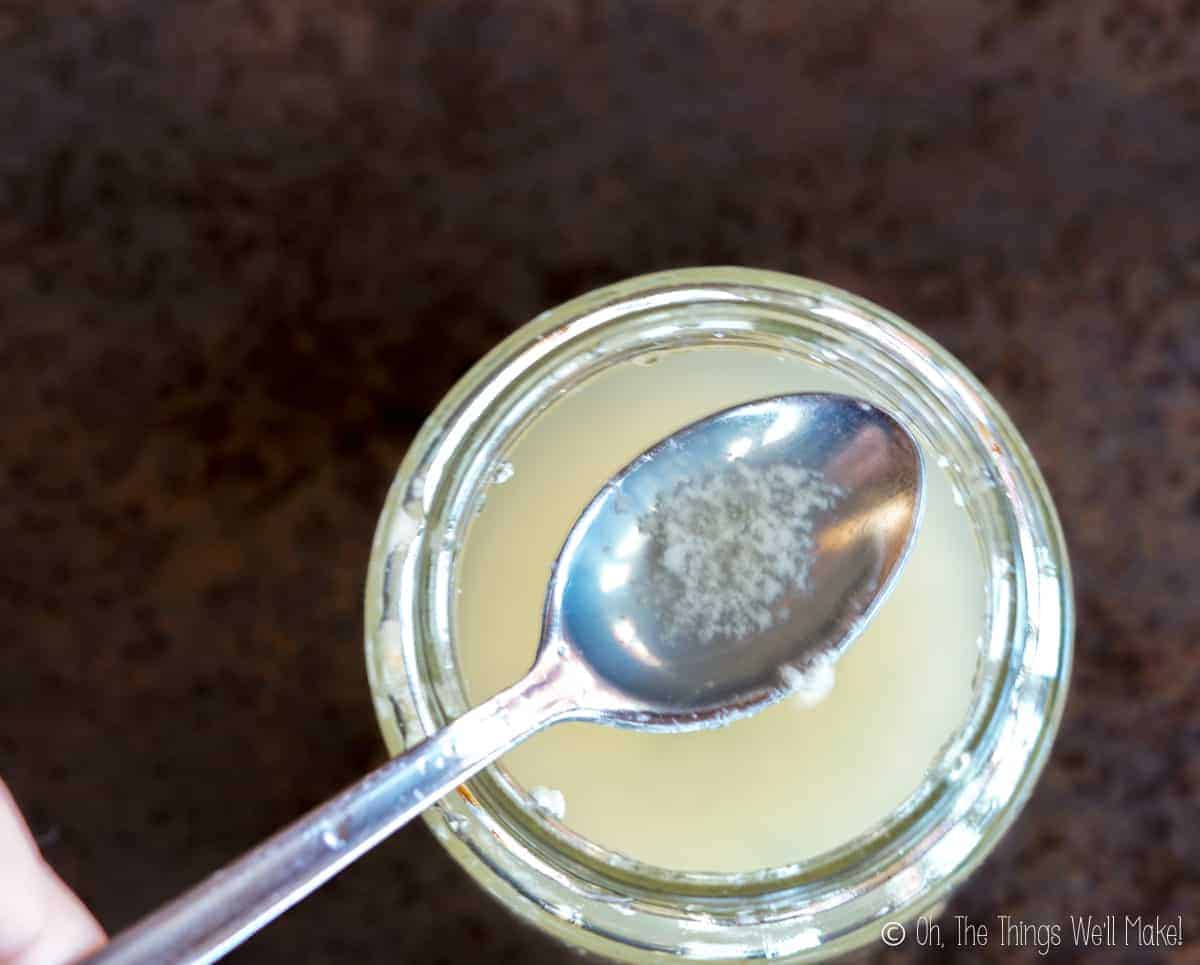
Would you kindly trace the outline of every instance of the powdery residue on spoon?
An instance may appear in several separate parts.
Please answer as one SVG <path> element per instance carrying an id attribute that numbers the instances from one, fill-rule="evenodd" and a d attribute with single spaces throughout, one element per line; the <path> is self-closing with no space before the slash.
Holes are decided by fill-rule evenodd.
<path id="1" fill-rule="evenodd" d="M 737 459 L 710 476 L 681 482 L 638 519 L 638 528 L 650 539 L 650 562 L 645 581 L 645 603 L 657 610 L 665 631 L 677 640 L 704 644 L 720 638 L 735 640 L 765 631 L 788 613 L 777 605 L 786 594 L 805 590 L 811 565 L 813 515 L 834 507 L 843 492 L 811 469 L 781 464 L 759 466 Z"/>

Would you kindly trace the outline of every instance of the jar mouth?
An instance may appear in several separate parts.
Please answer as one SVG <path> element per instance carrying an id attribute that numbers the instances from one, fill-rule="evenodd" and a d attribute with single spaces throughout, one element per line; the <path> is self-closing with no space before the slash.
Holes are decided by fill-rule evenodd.
<path id="1" fill-rule="evenodd" d="M 453 647 L 456 540 L 475 511 L 491 470 L 515 438 L 568 389 L 610 366 L 652 353 L 712 344 L 716 338 L 807 358 L 872 387 L 919 436 L 978 477 L 970 508 L 988 578 L 988 629 L 971 714 L 919 788 L 881 824 L 833 850 L 795 864 L 738 873 L 681 871 L 652 866 L 599 846 L 540 814 L 505 771 L 494 764 L 428 814 L 431 825 L 471 872 L 500 879 L 532 902 L 528 913 L 546 927 L 549 917 L 615 941 L 679 953 L 678 931 L 664 925 L 662 946 L 633 938 L 630 919 L 648 915 L 674 921 L 775 923 L 774 952 L 790 954 L 851 941 L 870 922 L 926 907 L 978 864 L 1017 814 L 1044 763 L 1062 712 L 1069 674 L 1073 616 L 1066 549 L 1052 503 L 1031 455 L 997 403 L 957 361 L 927 337 L 877 306 L 819 283 L 773 273 L 731 268 L 698 268 L 646 276 L 591 293 L 540 316 L 489 353 L 443 401 L 417 437 L 395 481 L 377 531 L 367 590 L 368 665 L 381 723 L 394 753 L 468 709 Z M 381 655 L 377 630 L 383 621 L 398 629 L 399 657 Z"/>

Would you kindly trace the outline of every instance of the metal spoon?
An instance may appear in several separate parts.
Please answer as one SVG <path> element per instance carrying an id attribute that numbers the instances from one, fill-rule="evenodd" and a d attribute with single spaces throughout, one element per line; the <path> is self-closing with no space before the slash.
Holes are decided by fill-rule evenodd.
<path id="1" fill-rule="evenodd" d="M 796 674 L 818 657 L 843 652 L 886 595 L 910 548 L 922 502 L 923 468 L 920 452 L 907 432 L 885 412 L 863 401 L 830 394 L 796 394 L 739 405 L 693 423 L 653 447 L 612 478 L 577 520 L 552 571 L 538 653 L 529 675 L 389 762 L 110 942 L 87 961 L 109 963 L 210 962 L 225 954 L 397 829 L 515 745 L 548 725 L 569 719 L 644 730 L 673 731 L 717 727 L 785 697 Z M 699 486 L 728 494 L 767 477 L 777 498 L 780 482 L 802 477 L 834 494 L 823 508 L 806 501 L 803 520 L 773 520 L 798 527 L 783 547 L 809 547 L 805 578 L 739 613 L 739 599 L 725 595 L 726 617 L 757 616 L 752 632 L 729 633 L 730 619 L 695 635 L 699 623 L 669 600 L 646 591 L 697 576 L 655 538 L 657 517 Z M 761 533 L 763 520 L 749 521 L 745 533 Z M 729 559 L 745 561 L 734 544 Z"/>

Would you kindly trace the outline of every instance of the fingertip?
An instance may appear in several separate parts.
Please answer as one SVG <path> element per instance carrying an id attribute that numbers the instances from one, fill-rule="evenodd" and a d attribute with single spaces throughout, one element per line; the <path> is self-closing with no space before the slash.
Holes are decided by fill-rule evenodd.
<path id="1" fill-rule="evenodd" d="M 105 941 L 105 934 L 92 914 L 43 858 L 8 788 L 0 781 L 0 936 L 0 965 L 63 965 L 92 951 Z"/>
<path id="2" fill-rule="evenodd" d="M 43 862 L 42 880 L 45 890 L 45 914 L 42 927 L 30 946 L 10 964 L 13 965 L 62 965 L 72 962 L 96 950 L 106 942 L 106 935 L 95 918 L 74 893 L 49 866 Z"/>

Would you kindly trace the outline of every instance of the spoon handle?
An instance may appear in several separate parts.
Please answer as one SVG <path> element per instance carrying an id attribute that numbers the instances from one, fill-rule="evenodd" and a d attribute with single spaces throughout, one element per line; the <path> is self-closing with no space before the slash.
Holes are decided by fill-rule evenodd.
<path id="1" fill-rule="evenodd" d="M 570 717 L 576 706 L 562 683 L 561 665 L 551 663 L 537 666 L 526 678 L 477 707 L 401 755 L 393 759 L 124 932 L 83 962 L 107 965 L 150 965 L 211 962 L 219 959 L 430 805 L 515 745 L 548 724 Z"/>

